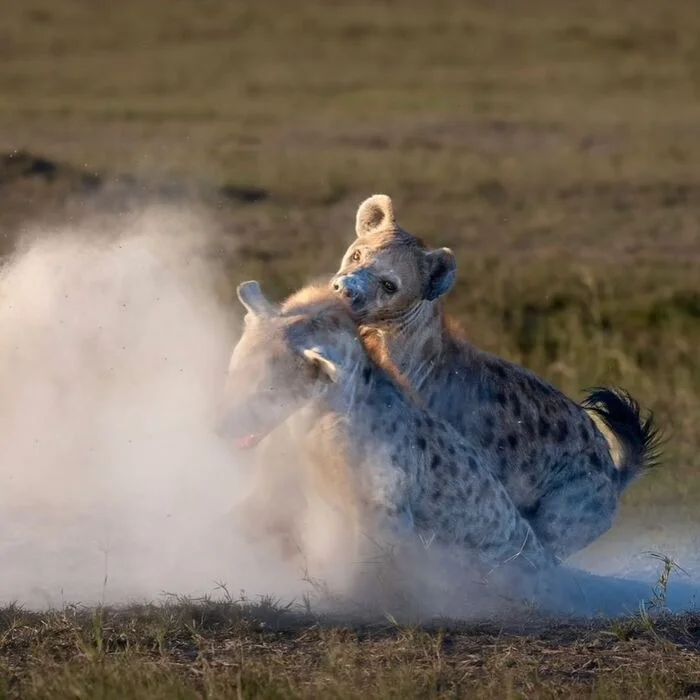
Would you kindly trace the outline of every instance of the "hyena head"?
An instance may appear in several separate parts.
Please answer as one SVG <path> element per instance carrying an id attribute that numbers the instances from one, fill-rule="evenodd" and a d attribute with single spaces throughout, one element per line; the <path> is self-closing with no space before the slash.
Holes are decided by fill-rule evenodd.
<path id="1" fill-rule="evenodd" d="M 254 447 L 270 432 L 313 399 L 323 394 L 332 383 L 341 380 L 361 349 L 355 322 L 345 301 L 332 294 L 327 287 L 310 287 L 294 294 L 280 306 L 272 303 L 264 295 L 257 281 L 248 281 L 238 286 L 237 295 L 246 310 L 243 333 L 232 353 L 228 370 L 218 429 L 221 436 L 235 441 L 240 448 Z"/>
<path id="2" fill-rule="evenodd" d="M 357 317 L 364 325 L 381 327 L 402 323 L 421 302 L 432 302 L 448 292 L 453 285 L 456 275 L 456 258 L 449 248 L 429 249 L 420 238 L 406 232 L 397 225 L 392 202 L 387 195 L 374 195 L 361 203 L 356 216 L 356 238 L 344 255 L 340 268 L 330 283 L 335 293 L 347 299 Z"/>

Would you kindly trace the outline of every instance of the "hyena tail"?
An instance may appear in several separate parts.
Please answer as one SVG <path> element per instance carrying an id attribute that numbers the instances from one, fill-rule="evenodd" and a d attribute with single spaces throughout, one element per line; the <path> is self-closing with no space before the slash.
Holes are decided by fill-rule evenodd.
<path id="1" fill-rule="evenodd" d="M 658 466 L 661 457 L 662 437 L 654 421 L 651 411 L 643 419 L 639 404 L 625 391 L 618 388 L 597 387 L 589 390 L 587 398 L 582 402 L 582 406 L 607 440 L 612 458 L 617 469 L 619 478 L 618 484 L 620 492 L 643 473 Z"/>

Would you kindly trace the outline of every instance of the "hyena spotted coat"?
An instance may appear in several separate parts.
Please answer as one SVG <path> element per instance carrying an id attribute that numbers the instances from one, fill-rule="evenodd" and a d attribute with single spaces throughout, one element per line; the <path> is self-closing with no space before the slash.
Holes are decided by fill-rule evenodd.
<path id="1" fill-rule="evenodd" d="M 301 290 L 279 307 L 265 299 L 256 281 L 239 286 L 238 297 L 248 311 L 243 334 L 232 354 L 219 433 L 247 448 L 255 445 L 280 423 L 304 411 L 305 439 L 315 446 L 317 472 L 328 469 L 328 457 L 344 464 L 343 471 L 356 477 L 355 486 L 360 502 L 370 504 L 365 512 L 380 515 L 400 532 L 422 533 L 445 545 L 459 547 L 487 565 L 523 567 L 528 571 L 546 571 L 557 565 L 555 560 L 543 546 L 511 500 L 480 447 L 461 435 L 447 422 L 416 401 L 397 376 L 369 355 L 347 304 L 325 287 Z M 377 495 L 375 477 L 381 460 L 387 460 L 399 478 L 389 490 Z"/>
<path id="2" fill-rule="evenodd" d="M 356 216 L 356 240 L 350 245 L 330 285 L 337 294 L 347 299 L 363 326 L 365 339 L 394 363 L 430 409 L 450 423 L 461 435 L 474 440 L 523 516 L 527 518 L 541 542 L 557 557 L 564 559 L 594 541 L 611 527 L 622 490 L 657 459 L 657 434 L 651 418 L 641 419 L 639 406 L 625 392 L 604 388 L 593 390 L 581 406 L 529 370 L 481 350 L 467 341 L 443 309 L 443 297 L 452 287 L 456 274 L 456 260 L 449 248 L 432 250 L 397 224 L 391 198 L 378 194 L 362 202 Z"/>

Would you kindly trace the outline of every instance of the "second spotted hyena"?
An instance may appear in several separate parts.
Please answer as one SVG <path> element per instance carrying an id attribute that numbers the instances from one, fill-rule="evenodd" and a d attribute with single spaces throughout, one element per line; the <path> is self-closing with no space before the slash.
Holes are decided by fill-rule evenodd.
<path id="1" fill-rule="evenodd" d="M 455 281 L 456 261 L 450 248 L 432 250 L 397 224 L 392 201 L 385 195 L 376 195 L 362 202 L 356 216 L 356 240 L 350 245 L 331 284 L 337 294 L 347 299 L 364 326 L 366 338 L 391 359 L 432 411 L 446 419 L 461 435 L 473 437 L 521 513 L 528 519 L 541 542 L 559 558 L 565 558 L 591 543 L 611 527 L 622 490 L 638 475 L 653 464 L 657 456 L 657 433 L 651 418 L 641 419 L 639 407 L 625 392 L 603 388 L 593 391 L 580 406 L 533 372 L 481 350 L 468 342 L 444 312 L 442 300 Z"/>
<path id="2" fill-rule="evenodd" d="M 479 448 L 457 432 L 451 425 L 418 403 L 396 375 L 369 354 L 347 304 L 325 287 L 304 289 L 278 307 L 267 300 L 255 281 L 239 286 L 238 297 L 248 311 L 244 331 L 232 354 L 220 427 L 221 435 L 246 447 L 254 446 L 279 424 L 304 412 L 304 421 L 295 421 L 295 429 L 305 425 L 315 449 L 316 470 L 323 472 L 329 468 L 328 459 L 342 465 L 340 472 L 357 477 L 353 485 L 361 503 L 369 504 L 365 513 L 378 514 L 400 531 L 422 533 L 451 548 L 458 547 L 488 564 L 546 571 L 556 566 L 556 561 L 538 540 L 527 521 L 520 514 Z M 377 494 L 377 470 L 385 459 L 397 478 Z"/>

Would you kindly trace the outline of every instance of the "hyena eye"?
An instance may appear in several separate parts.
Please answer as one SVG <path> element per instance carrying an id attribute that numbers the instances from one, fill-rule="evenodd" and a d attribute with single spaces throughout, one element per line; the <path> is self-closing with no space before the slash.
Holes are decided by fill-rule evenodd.
<path id="1" fill-rule="evenodd" d="M 384 290 L 389 294 L 394 294 L 397 290 L 396 284 L 389 280 L 382 280 L 381 284 Z"/>
<path id="2" fill-rule="evenodd" d="M 360 250 L 355 250 L 349 259 L 353 262 L 359 262 L 361 257 Z"/>

